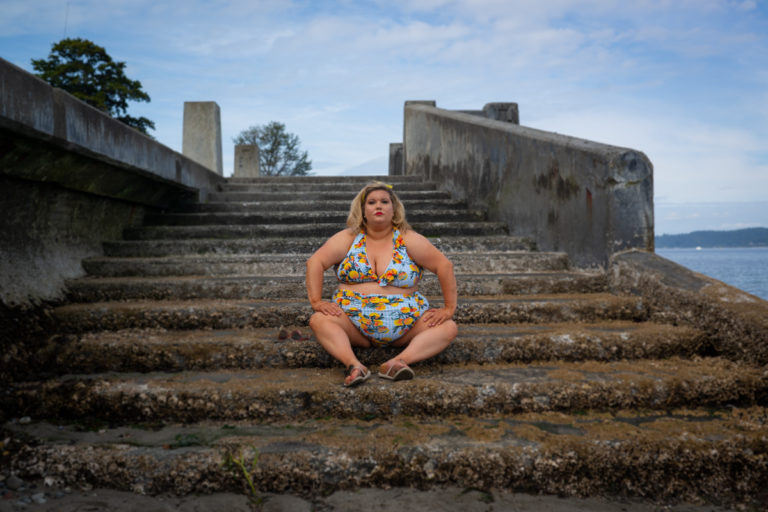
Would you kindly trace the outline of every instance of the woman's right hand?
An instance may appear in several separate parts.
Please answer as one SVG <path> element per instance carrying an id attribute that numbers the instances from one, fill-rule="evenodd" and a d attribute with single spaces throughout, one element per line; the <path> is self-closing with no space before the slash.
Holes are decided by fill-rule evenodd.
<path id="1" fill-rule="evenodd" d="M 321 301 L 312 302 L 311 306 L 315 312 L 319 312 L 325 315 L 337 316 L 341 316 L 343 312 L 339 305 L 334 302 L 325 301 Z"/>

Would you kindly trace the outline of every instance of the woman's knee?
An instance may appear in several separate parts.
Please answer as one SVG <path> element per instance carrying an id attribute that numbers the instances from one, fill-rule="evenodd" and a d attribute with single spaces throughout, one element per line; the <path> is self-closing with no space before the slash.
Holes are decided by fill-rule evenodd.
<path id="1" fill-rule="evenodd" d="M 319 312 L 314 312 L 311 316 L 309 320 L 309 324 L 310 328 L 314 331 L 330 323 L 334 323 L 333 317 Z"/>
<path id="2" fill-rule="evenodd" d="M 454 320 L 450 319 L 443 322 L 443 327 L 445 330 L 448 343 L 449 342 L 454 340 L 458 335 L 458 327 Z"/>

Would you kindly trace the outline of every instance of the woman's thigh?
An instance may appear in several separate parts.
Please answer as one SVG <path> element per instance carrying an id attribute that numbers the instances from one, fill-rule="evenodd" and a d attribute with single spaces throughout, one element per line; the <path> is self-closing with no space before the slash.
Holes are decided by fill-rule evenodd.
<path id="1" fill-rule="evenodd" d="M 428 330 L 433 329 L 439 333 L 442 331 L 446 338 L 455 338 L 456 329 L 455 324 L 452 320 L 447 321 L 440 325 L 431 327 L 419 317 L 411 329 L 401 337 L 393 342 L 391 346 L 396 347 L 402 347 L 406 345 L 417 335 Z"/>
<path id="2" fill-rule="evenodd" d="M 321 330 L 324 325 L 335 325 L 341 327 L 349 339 L 352 345 L 360 347 L 370 347 L 371 343 L 360 331 L 345 314 L 339 316 L 327 315 L 317 312 L 315 312 L 310 319 L 310 326 L 314 331 Z"/>

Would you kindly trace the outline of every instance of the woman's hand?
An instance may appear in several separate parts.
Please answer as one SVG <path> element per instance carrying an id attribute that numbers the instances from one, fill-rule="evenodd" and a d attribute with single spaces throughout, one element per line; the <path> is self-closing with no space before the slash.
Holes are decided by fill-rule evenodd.
<path id="1" fill-rule="evenodd" d="M 437 326 L 452 318 L 455 310 L 442 307 L 444 308 L 432 308 L 423 314 L 421 318 L 429 327 Z"/>
<path id="2" fill-rule="evenodd" d="M 343 312 L 339 305 L 333 302 L 325 301 L 321 301 L 312 302 L 311 306 L 315 312 L 319 312 L 325 315 L 337 316 L 341 316 Z"/>

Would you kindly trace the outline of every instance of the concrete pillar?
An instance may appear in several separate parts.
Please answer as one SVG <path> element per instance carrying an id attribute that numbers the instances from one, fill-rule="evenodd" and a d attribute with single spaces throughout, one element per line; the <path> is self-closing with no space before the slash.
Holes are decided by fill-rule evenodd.
<path id="1" fill-rule="evenodd" d="M 260 173 L 259 149 L 258 145 L 245 144 L 243 145 L 235 145 L 234 173 L 234 177 L 249 178 L 254 177 L 258 177 Z"/>
<path id="2" fill-rule="evenodd" d="M 389 148 L 389 169 L 388 174 L 391 176 L 402 175 L 404 174 L 403 163 L 403 143 L 390 143 Z"/>
<path id="3" fill-rule="evenodd" d="M 407 146 L 405 145 L 406 137 L 406 120 L 404 114 L 403 138 L 402 157 L 402 168 L 401 175 L 408 175 L 407 162 Z M 404 111 L 410 105 L 425 105 L 433 107 L 436 107 L 436 100 L 406 100 L 404 106 Z"/>
<path id="4" fill-rule="evenodd" d="M 223 175 L 220 109 L 221 108 L 214 102 L 184 102 L 184 108 L 182 154 L 217 173 Z"/>
<path id="5" fill-rule="evenodd" d="M 519 125 L 519 109 L 517 103 L 509 102 L 495 102 L 491 103 L 488 103 L 482 108 L 487 118 L 511 123 Z"/>

